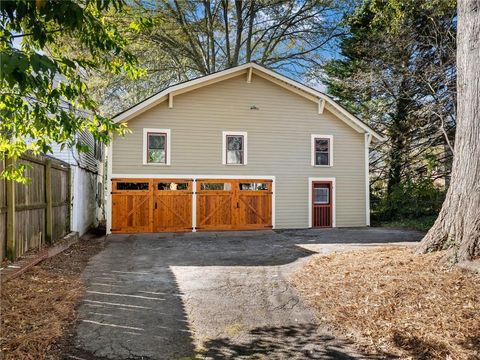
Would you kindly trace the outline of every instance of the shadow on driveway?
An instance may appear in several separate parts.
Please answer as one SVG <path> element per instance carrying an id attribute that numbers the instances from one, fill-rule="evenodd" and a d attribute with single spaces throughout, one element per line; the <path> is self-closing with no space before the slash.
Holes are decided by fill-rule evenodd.
<path id="1" fill-rule="evenodd" d="M 87 288 L 86 296 L 79 308 L 79 322 L 76 330 L 75 347 L 64 358 L 97 359 L 177 359 L 195 356 L 195 347 L 203 347 L 206 358 L 223 359 L 245 358 L 252 359 L 330 359 L 375 358 L 370 356 L 356 354 L 347 343 L 331 337 L 325 329 L 320 329 L 313 314 L 301 301 L 285 280 L 283 266 L 314 254 L 301 244 L 362 243 L 376 243 L 420 240 L 422 233 L 393 230 L 361 229 L 316 230 L 209 233 L 112 235 L 105 250 L 93 257 L 83 275 Z"/>
<path id="2" fill-rule="evenodd" d="M 352 355 L 351 347 L 351 343 L 339 339 L 327 334 L 318 334 L 318 324 L 305 324 L 280 327 L 267 327 L 255 329 L 250 332 L 251 336 L 251 340 L 243 343 L 237 343 L 228 338 L 220 338 L 208 341 L 204 346 L 208 349 L 205 354 L 208 358 L 217 359 L 240 359 L 244 358 L 253 359 L 333 359 L 347 360 L 361 358 L 366 359 L 385 359 L 387 355 L 374 355 L 358 354 Z"/>

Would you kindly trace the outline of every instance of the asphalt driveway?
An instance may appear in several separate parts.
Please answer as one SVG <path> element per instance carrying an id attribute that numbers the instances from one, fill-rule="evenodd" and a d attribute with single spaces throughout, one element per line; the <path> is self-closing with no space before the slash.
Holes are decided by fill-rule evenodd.
<path id="1" fill-rule="evenodd" d="M 103 251 L 92 258 L 83 275 L 88 288 L 79 310 L 79 324 L 76 330 L 75 347 L 64 357 L 75 359 L 184 359 L 190 358 L 227 359 L 339 359 L 374 358 L 373 355 L 357 353 L 348 342 L 332 336 L 288 284 L 287 277 L 313 254 L 347 250 L 359 246 L 374 246 L 385 243 L 418 241 L 423 233 L 411 231 L 378 229 L 365 229 L 302 230 L 253 232 L 113 235 L 108 238 L 109 243 Z"/>

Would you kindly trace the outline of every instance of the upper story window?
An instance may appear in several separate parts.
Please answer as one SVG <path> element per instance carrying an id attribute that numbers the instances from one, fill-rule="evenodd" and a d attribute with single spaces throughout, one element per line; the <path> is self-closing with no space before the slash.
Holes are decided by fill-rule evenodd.
<path id="1" fill-rule="evenodd" d="M 247 165 L 247 132 L 235 132 L 223 131 L 223 164 L 228 165 Z"/>
<path id="2" fill-rule="evenodd" d="M 144 129 L 143 136 L 143 165 L 170 165 L 170 129 Z"/>
<path id="3" fill-rule="evenodd" d="M 322 166 L 329 167 L 333 165 L 333 135 L 312 135 L 311 143 L 312 153 L 312 157 L 311 161 L 313 166 Z"/>

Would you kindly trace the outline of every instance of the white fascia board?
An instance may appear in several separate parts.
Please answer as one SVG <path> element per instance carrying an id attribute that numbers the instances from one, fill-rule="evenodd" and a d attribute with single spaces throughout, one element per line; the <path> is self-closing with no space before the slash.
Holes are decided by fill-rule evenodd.
<path id="1" fill-rule="evenodd" d="M 255 63 L 249 63 L 228 69 L 209 75 L 188 81 L 168 88 L 154 96 L 140 103 L 128 110 L 113 118 L 114 123 L 127 121 L 139 114 L 168 99 L 170 93 L 219 78 L 232 74 L 236 72 L 241 72 L 247 69 L 253 69 L 257 71 L 268 75 L 276 79 L 284 82 L 303 91 L 308 94 L 323 100 L 337 111 L 337 115 L 355 129 L 360 132 L 371 133 L 378 141 L 385 141 L 386 138 L 377 133 L 338 104 L 328 96 L 318 91 L 308 87 L 300 83 L 285 76 L 268 69 Z"/>
<path id="2" fill-rule="evenodd" d="M 365 132 L 370 133 L 380 141 L 385 141 L 386 138 L 377 133 L 346 110 L 335 102 L 335 101 L 328 96 L 318 91 L 304 85 L 287 77 L 268 69 L 253 63 L 252 65 L 254 69 L 265 73 L 277 79 L 287 83 L 302 90 L 303 91 L 324 100 L 341 114 L 360 128 Z"/>

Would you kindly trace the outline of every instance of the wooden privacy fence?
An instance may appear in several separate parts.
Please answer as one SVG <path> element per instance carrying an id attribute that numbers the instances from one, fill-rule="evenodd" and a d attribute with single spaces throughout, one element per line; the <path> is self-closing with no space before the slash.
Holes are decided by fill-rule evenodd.
<path id="1" fill-rule="evenodd" d="M 6 258 L 14 260 L 31 249 L 40 248 L 45 244 L 50 245 L 67 234 L 70 230 L 70 183 L 71 179 L 70 166 L 60 161 L 43 156 L 26 156 L 16 161 L 27 165 L 26 176 L 31 179 L 29 183 L 23 184 L 0 179 L 0 251 L 1 259 Z M 12 163 L 12 160 L 0 158 L 0 172 Z"/>

